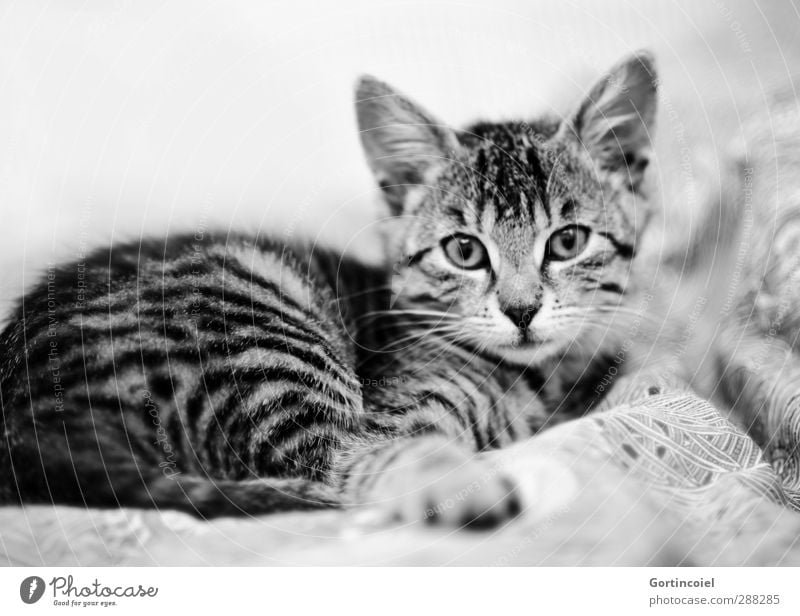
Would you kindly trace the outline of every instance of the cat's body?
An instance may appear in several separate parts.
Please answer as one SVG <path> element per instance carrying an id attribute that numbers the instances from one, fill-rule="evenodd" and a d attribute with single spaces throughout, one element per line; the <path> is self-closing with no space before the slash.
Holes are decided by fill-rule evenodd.
<path id="1" fill-rule="evenodd" d="M 375 465 L 379 458 L 434 426 L 445 442 L 461 442 L 469 452 L 499 447 L 531 434 L 545 418 L 536 392 L 544 385 L 540 373 L 508 368 L 496 361 L 434 338 L 412 340 L 397 350 L 372 351 L 398 326 L 409 332 L 408 318 L 395 325 L 387 314 L 361 344 L 355 339 L 359 317 L 387 308 L 386 273 L 323 251 L 230 237 L 205 236 L 118 245 L 98 251 L 85 260 L 49 270 L 45 281 L 27 294 L 14 322 L 0 338 L 0 354 L 6 358 L 2 380 L 4 414 L 5 447 L 0 452 L 0 472 L 4 478 L 1 500 L 98 506 L 151 506 L 182 509 L 205 516 L 328 506 L 347 502 L 341 488 L 351 466 Z M 371 449 L 380 438 L 386 439 L 378 454 L 352 464 L 335 464 L 343 452 Z"/>
<path id="2" fill-rule="evenodd" d="M 56 268 L 24 300 L 0 339 L 0 380 L 4 441 L 0 450 L 0 496 L 3 501 L 168 507 L 208 516 L 379 501 L 410 517 L 425 516 L 457 523 L 494 522 L 519 510 L 513 482 L 473 454 L 527 437 L 549 424 L 587 412 L 595 401 L 586 388 L 603 376 L 607 360 L 622 337 L 611 315 L 630 314 L 630 269 L 638 232 L 639 185 L 647 157 L 656 81 L 649 56 L 628 60 L 597 85 L 572 119 L 536 124 L 479 124 L 457 134 L 429 119 L 425 112 L 381 83 L 368 78 L 360 83 L 358 109 L 366 154 L 399 224 L 390 241 L 391 271 L 371 268 L 327 252 L 239 238 L 188 237 L 103 249 L 85 262 Z M 478 486 L 455 506 L 439 507 L 469 486 Z"/>
<path id="3" fill-rule="evenodd" d="M 28 294 L 0 343 L 4 361 L 2 380 L 6 444 L 1 453 L 4 499 L 12 499 L 18 490 L 23 501 L 60 502 L 197 508 L 200 514 L 210 515 L 245 505 L 223 491 L 202 496 L 205 475 L 234 483 L 265 477 L 300 477 L 321 480 L 340 438 L 353 430 L 363 409 L 353 350 L 330 288 L 308 284 L 306 270 L 322 280 L 326 274 L 312 261 L 300 262 L 303 255 L 241 239 L 185 236 L 165 242 L 135 243 L 98 251 L 86 260 L 50 270 L 46 280 Z M 334 495 L 309 487 L 307 503 L 305 482 L 265 484 L 256 511 L 335 502 Z"/>

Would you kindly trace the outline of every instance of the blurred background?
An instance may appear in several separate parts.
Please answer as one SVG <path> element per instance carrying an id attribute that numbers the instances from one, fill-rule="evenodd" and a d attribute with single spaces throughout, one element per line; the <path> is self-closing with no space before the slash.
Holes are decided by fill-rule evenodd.
<path id="1" fill-rule="evenodd" d="M 373 224 L 383 214 L 360 150 L 352 105 L 352 86 L 359 73 L 372 73 L 410 95 L 443 120 L 456 126 L 480 117 L 496 119 L 568 112 L 595 78 L 626 53 L 645 46 L 656 52 L 662 77 L 662 116 L 658 130 L 657 188 L 664 200 L 661 228 L 685 234 L 726 179 L 717 162 L 727 154 L 744 119 L 763 112 L 768 131 L 770 92 L 788 82 L 800 53 L 800 13 L 791 2 L 652 0 L 646 3 L 629 0 L 412 1 L 264 2 L 259 1 L 3 0 L 0 4 L 0 316 L 4 318 L 14 299 L 49 262 L 78 257 L 96 245 L 147 235 L 217 228 L 308 236 L 371 256 L 378 254 Z"/>

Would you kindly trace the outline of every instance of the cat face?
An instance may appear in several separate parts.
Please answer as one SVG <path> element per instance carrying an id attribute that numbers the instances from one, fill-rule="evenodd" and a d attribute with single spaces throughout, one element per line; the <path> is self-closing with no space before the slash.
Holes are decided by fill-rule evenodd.
<path id="1" fill-rule="evenodd" d="M 512 362 L 531 363 L 561 352 L 572 343 L 580 344 L 609 330 L 612 315 L 626 300 L 636 242 L 646 210 L 640 186 L 649 155 L 656 96 L 655 73 L 650 55 L 640 54 L 618 65 L 592 89 L 586 99 L 567 120 L 534 123 L 480 123 L 457 133 L 433 120 L 427 112 L 378 81 L 366 77 L 359 85 L 357 105 L 361 134 L 367 157 L 398 223 L 390 245 L 395 267 L 393 286 L 396 309 L 430 310 L 430 333 L 453 337 Z"/>

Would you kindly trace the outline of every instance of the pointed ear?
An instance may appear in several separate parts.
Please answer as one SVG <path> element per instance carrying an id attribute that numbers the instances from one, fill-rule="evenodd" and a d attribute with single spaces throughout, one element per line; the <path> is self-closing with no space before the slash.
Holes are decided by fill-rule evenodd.
<path id="1" fill-rule="evenodd" d="M 393 213 L 398 214 L 403 212 L 408 191 L 415 185 L 424 184 L 431 171 L 443 166 L 446 161 L 455 157 L 460 145 L 453 131 L 433 118 L 429 113 L 384 83 L 370 76 L 363 76 L 356 85 L 356 109 L 361 141 L 369 164 Z"/>
<path id="2" fill-rule="evenodd" d="M 636 190 L 640 184 L 652 150 L 651 140 L 654 127 L 657 104 L 657 79 L 654 60 L 650 52 L 640 51 L 616 65 L 610 72 L 595 85 L 567 125 L 593 159 L 599 168 L 623 174 L 632 190 Z"/>

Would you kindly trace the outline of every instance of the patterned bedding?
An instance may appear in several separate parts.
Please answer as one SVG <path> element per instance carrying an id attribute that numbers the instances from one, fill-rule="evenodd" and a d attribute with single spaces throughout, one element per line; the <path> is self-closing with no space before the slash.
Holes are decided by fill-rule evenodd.
<path id="1" fill-rule="evenodd" d="M 398 527 L 377 509 L 277 515 L 251 519 L 223 519 L 205 522 L 180 513 L 134 510 L 85 510 L 67 507 L 0 508 L 0 563 L 14 565 L 530 565 L 800 565 L 800 521 L 795 462 L 768 463 L 756 443 L 712 406 L 687 390 L 656 376 L 640 375 L 619 383 L 602 412 L 549 429 L 531 440 L 488 455 L 520 480 L 527 507 L 521 517 L 503 528 L 487 532 L 439 530 L 417 525 Z"/>

